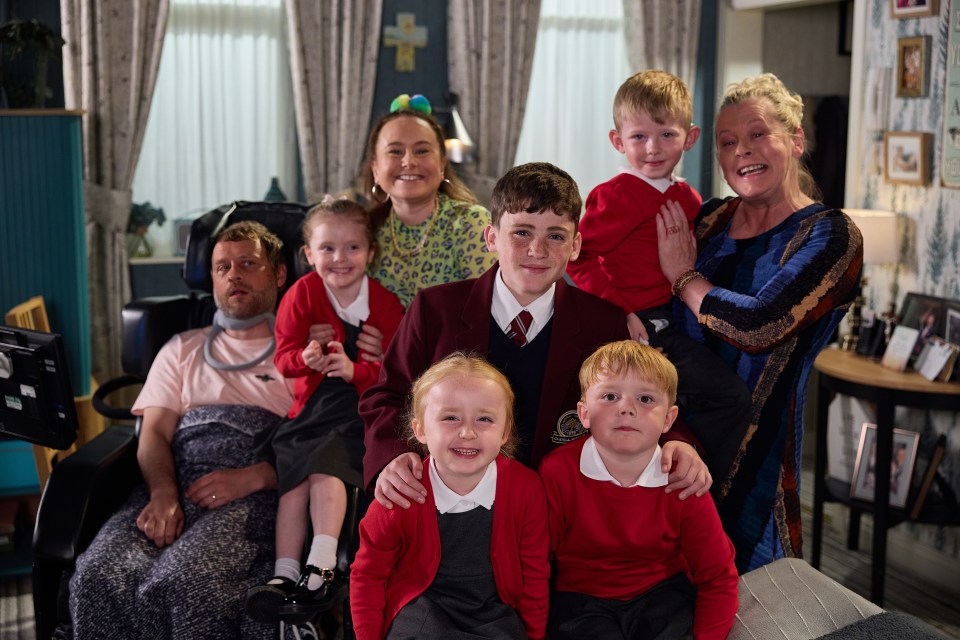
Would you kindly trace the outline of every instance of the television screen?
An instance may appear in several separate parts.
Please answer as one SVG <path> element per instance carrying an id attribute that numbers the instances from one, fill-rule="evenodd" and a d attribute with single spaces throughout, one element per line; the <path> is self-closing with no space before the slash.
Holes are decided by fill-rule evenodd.
<path id="1" fill-rule="evenodd" d="M 13 437 L 55 449 L 67 449 L 77 438 L 78 422 L 61 334 L 39 332 L 0 325 L 0 392 L 2 399 L 0 406 L 0 431 Z"/>

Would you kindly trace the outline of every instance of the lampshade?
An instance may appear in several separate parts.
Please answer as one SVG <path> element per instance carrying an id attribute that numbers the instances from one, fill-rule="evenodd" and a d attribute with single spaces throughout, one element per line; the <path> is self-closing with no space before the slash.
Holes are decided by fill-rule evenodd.
<path id="1" fill-rule="evenodd" d="M 450 115 L 445 128 L 445 144 L 448 156 L 451 162 L 458 164 L 473 160 L 474 148 L 472 140 L 466 129 L 455 104 L 450 109 Z"/>
<path id="2" fill-rule="evenodd" d="M 899 258 L 899 243 L 896 214 L 889 211 L 857 209 L 843 209 L 860 230 L 863 238 L 863 245 L 864 249 L 863 258 L 864 264 L 873 264 L 896 263 Z"/>

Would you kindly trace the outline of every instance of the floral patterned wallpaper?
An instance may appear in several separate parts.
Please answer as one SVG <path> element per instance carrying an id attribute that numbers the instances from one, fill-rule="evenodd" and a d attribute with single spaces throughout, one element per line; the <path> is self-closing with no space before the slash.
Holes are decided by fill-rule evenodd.
<path id="1" fill-rule="evenodd" d="M 916 292 L 960 300 L 960 189 L 943 187 L 940 183 L 941 157 L 945 111 L 949 22 L 950 11 L 960 12 L 960 0 L 940 0 L 938 15 L 918 18 L 896 19 L 890 16 L 890 0 L 869 0 L 867 12 L 863 111 L 859 125 L 861 133 L 860 152 L 853 155 L 860 178 L 846 188 L 856 207 L 891 210 L 901 215 L 902 236 L 900 264 L 867 266 L 864 273 L 870 279 L 866 290 L 867 306 L 882 312 L 892 300 L 900 307 L 907 292 Z M 883 131 L 912 131 L 932 133 L 930 184 L 923 187 L 888 183 L 883 176 Z M 960 414 L 901 409 L 897 415 L 898 425 L 921 432 L 921 452 L 930 450 L 939 433 L 947 433 L 947 453 L 939 469 L 960 496 Z M 925 97 L 899 98 L 895 96 L 898 38 L 928 36 L 928 89 Z M 960 528 L 906 524 L 912 536 L 953 556 L 960 557 Z"/>

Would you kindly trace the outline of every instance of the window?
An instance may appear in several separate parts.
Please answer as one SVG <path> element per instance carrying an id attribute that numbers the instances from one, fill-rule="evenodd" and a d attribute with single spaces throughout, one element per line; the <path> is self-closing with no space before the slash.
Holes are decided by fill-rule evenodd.
<path id="1" fill-rule="evenodd" d="M 172 0 L 156 88 L 133 186 L 134 203 L 147 201 L 163 209 L 168 220 L 195 217 L 230 200 L 261 200 L 275 176 L 288 197 L 295 200 L 297 184 L 297 153 L 290 68 L 286 45 L 286 21 L 282 0 Z M 173 224 L 152 225 L 147 236 L 157 255 L 171 255 L 173 243 Z"/>
<path id="2" fill-rule="evenodd" d="M 622 0 L 543 0 L 527 105 L 515 162 L 548 161 L 566 170 L 576 181 L 584 198 L 593 187 L 613 177 L 626 162 L 609 142 L 608 133 L 613 126 L 612 111 L 613 100 L 619 86 L 632 72 L 628 64 L 623 27 Z"/>

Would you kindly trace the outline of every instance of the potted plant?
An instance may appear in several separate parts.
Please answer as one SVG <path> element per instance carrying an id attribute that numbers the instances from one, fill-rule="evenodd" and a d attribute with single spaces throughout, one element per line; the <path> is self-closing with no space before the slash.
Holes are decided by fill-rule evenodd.
<path id="1" fill-rule="evenodd" d="M 0 26 L 0 91 L 6 95 L 10 107 L 18 108 L 43 108 L 47 99 L 53 95 L 47 84 L 47 71 L 51 57 L 59 59 L 64 41 L 59 34 L 36 20 L 27 21 L 15 18 Z"/>

